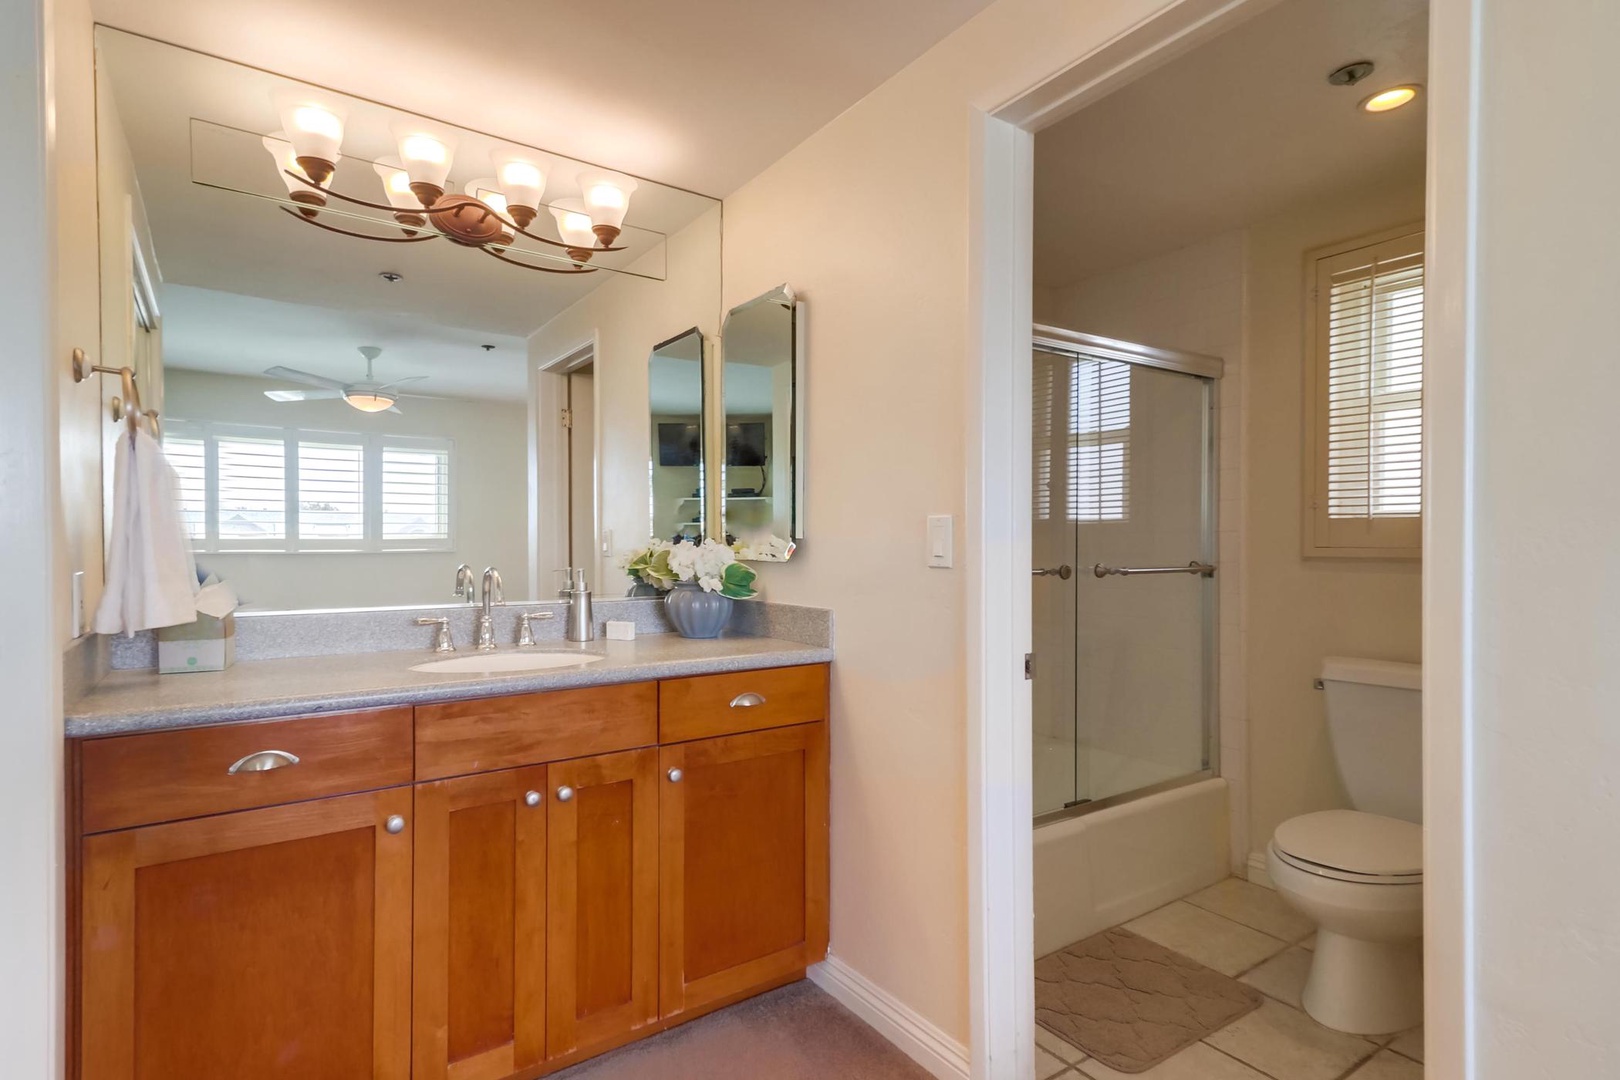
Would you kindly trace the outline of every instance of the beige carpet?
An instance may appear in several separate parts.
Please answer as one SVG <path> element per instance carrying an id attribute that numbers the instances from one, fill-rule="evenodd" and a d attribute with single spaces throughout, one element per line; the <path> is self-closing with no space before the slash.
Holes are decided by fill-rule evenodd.
<path id="1" fill-rule="evenodd" d="M 933 1080 L 928 1073 L 854 1015 L 806 980 L 752 999 L 554 1074 L 549 1080 L 855 1080 Z"/>
<path id="2" fill-rule="evenodd" d="M 1036 961 L 1036 1015 L 1038 1023 L 1109 1067 L 1123 1073 L 1139 1073 L 1260 1006 L 1262 993 L 1126 930 L 1115 927 Z"/>

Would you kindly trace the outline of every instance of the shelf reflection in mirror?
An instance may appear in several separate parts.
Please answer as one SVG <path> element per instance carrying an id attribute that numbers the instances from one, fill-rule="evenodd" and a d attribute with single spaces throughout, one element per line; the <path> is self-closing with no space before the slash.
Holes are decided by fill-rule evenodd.
<path id="1" fill-rule="evenodd" d="M 649 498 L 653 536 L 674 542 L 685 541 L 702 542 L 706 523 L 704 393 L 705 348 L 702 333 L 695 326 L 655 346 L 648 363 L 650 449 Z"/>
<path id="2" fill-rule="evenodd" d="M 723 330 L 722 392 L 724 413 L 724 458 L 720 485 L 724 533 L 744 561 L 787 561 L 804 535 L 804 305 L 785 284 L 729 311 Z"/>

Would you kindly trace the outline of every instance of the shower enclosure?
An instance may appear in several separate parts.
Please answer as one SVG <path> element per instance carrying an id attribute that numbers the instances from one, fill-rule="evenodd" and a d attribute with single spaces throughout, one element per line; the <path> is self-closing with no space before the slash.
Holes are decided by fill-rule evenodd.
<path id="1" fill-rule="evenodd" d="M 1034 807 L 1038 825 L 1215 775 L 1218 770 L 1215 716 L 1216 649 L 1214 387 L 1223 365 L 1215 358 L 1157 349 L 1046 326 L 1035 326 L 1033 364 L 1033 473 Z"/>

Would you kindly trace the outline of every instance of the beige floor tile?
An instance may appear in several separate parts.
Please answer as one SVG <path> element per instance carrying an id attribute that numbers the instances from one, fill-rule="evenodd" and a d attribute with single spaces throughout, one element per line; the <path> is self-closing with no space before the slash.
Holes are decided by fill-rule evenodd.
<path id="1" fill-rule="evenodd" d="M 1314 933 L 1299 943 L 1300 947 L 1310 951 L 1314 951 L 1316 943 L 1316 934 Z"/>
<path id="2" fill-rule="evenodd" d="M 1081 1061 L 1085 1055 L 1083 1051 L 1071 1045 L 1052 1032 L 1037 1025 L 1036 1030 L 1036 1043 L 1038 1047 L 1059 1058 L 1069 1064 L 1075 1064 Z"/>
<path id="3" fill-rule="evenodd" d="M 1296 942 L 1314 932 L 1315 923 L 1289 906 L 1276 891 L 1233 877 L 1185 898 L 1190 903 L 1272 936 L 1291 942 Z"/>
<path id="4" fill-rule="evenodd" d="M 1419 1062 L 1423 1062 L 1424 1046 L 1424 1027 L 1420 1026 L 1414 1029 L 1400 1034 L 1388 1044 L 1389 1049 Z"/>
<path id="5" fill-rule="evenodd" d="M 1226 975 L 1234 976 L 1286 948 L 1282 941 L 1193 905 L 1178 901 L 1125 924 L 1126 929 L 1145 937 Z"/>
<path id="6" fill-rule="evenodd" d="M 1301 994 L 1308 976 L 1313 953 L 1294 946 L 1264 962 L 1243 976 L 1240 981 L 1256 988 L 1271 997 L 1296 1008 L 1301 1008 Z"/>
<path id="7" fill-rule="evenodd" d="M 1273 1077 L 1285 1077 L 1289 1080 L 1334 1080 L 1375 1049 L 1373 1044 L 1362 1038 L 1333 1031 L 1318 1024 L 1302 1012 L 1268 999 L 1258 1010 L 1207 1037 L 1210 1044 Z"/>
<path id="8" fill-rule="evenodd" d="M 1263 1074 L 1207 1045 L 1195 1043 L 1164 1062 L 1144 1072 L 1132 1074 L 1118 1072 L 1094 1060 L 1083 1063 L 1078 1072 L 1092 1080 L 1269 1080 Z"/>
<path id="9" fill-rule="evenodd" d="M 1424 1065 L 1384 1049 L 1351 1074 L 1348 1080 L 1424 1080 Z"/>
<path id="10" fill-rule="evenodd" d="M 1041 1047 L 1037 1046 L 1036 1051 L 1036 1080 L 1049 1080 L 1065 1070 L 1068 1066 L 1065 1061 Z"/>

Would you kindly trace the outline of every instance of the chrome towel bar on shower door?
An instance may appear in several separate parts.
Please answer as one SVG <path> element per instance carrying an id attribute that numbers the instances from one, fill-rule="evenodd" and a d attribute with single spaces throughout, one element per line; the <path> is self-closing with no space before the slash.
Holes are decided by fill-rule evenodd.
<path id="1" fill-rule="evenodd" d="M 1205 577 L 1212 577 L 1217 569 L 1214 565 L 1193 562 L 1183 566 L 1159 567 L 1112 567 L 1101 564 L 1095 564 L 1092 569 L 1095 577 L 1145 575 L 1168 574 L 1194 574 Z"/>

